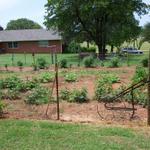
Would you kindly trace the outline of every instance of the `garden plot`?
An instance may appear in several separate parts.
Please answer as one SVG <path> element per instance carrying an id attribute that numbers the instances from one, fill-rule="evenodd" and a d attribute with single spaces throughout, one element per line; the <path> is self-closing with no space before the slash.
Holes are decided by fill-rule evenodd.
<path id="1" fill-rule="evenodd" d="M 67 69 L 59 69 L 59 91 L 60 101 L 60 119 L 64 121 L 89 122 L 97 122 L 101 121 L 116 122 L 124 123 L 129 121 L 130 119 L 131 112 L 121 111 L 109 111 L 105 109 L 103 101 L 100 100 L 103 96 L 115 91 L 124 86 L 128 86 L 130 84 L 134 74 L 137 67 L 133 66 L 131 67 L 109 68 L 104 67 L 90 68 L 86 69 L 82 67 Z M 34 119 L 56 119 L 55 88 L 51 98 L 50 95 L 52 89 L 54 74 L 51 70 L 54 69 L 46 70 L 32 71 L 24 69 L 20 72 L 15 70 L 9 73 L 5 71 L 1 72 L 1 95 L 2 101 L 6 104 L 4 117 L 9 118 L 14 118 L 21 119 L 19 118 Z M 137 110 L 134 120 L 135 121 L 145 122 L 147 116 L 145 107 L 143 109 L 144 103 L 140 103 L 142 104 L 136 106 Z M 47 117 L 45 114 L 48 102 L 50 104 Z M 97 112 L 97 107 L 103 118 L 102 120 Z M 125 103 L 118 103 L 117 106 L 123 106 Z M 135 104 L 141 104 L 137 102 L 141 99 L 138 97 L 140 99 L 136 99 L 137 103 Z M 130 105 L 127 100 L 125 102 L 126 105 Z M 128 100 L 130 100 L 130 95 L 128 95 Z"/>

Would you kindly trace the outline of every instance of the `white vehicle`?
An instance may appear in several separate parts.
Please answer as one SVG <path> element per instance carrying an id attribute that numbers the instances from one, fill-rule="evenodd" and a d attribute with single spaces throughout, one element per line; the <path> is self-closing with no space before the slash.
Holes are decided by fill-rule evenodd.
<path id="1" fill-rule="evenodd" d="M 139 54 L 143 54 L 143 51 L 137 49 L 137 48 L 128 47 L 126 48 L 122 48 L 121 51 L 125 53 L 130 53 Z"/>

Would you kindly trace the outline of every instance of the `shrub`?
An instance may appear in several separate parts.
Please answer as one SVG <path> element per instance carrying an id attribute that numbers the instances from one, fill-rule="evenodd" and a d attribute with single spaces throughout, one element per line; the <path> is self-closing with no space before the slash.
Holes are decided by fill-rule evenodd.
<path id="1" fill-rule="evenodd" d="M 144 58 L 141 62 L 143 67 L 148 67 L 148 58 Z"/>
<path id="2" fill-rule="evenodd" d="M 83 60 L 83 63 L 85 67 L 92 67 L 94 63 L 94 58 L 91 56 L 87 56 L 89 57 L 85 57 Z"/>
<path id="3" fill-rule="evenodd" d="M 67 60 L 66 59 L 62 59 L 60 62 L 61 63 L 59 63 L 61 68 L 67 68 Z"/>
<path id="4" fill-rule="evenodd" d="M 111 66 L 109 67 L 119 67 L 119 61 L 120 61 L 118 57 L 114 57 L 111 61 Z"/>
<path id="5" fill-rule="evenodd" d="M 133 83 L 136 83 L 140 81 L 141 80 L 149 78 L 148 77 L 148 75 L 145 69 L 146 68 L 140 67 L 142 66 L 137 66 L 136 69 L 135 73 L 132 79 Z"/>
<path id="6" fill-rule="evenodd" d="M 38 79 L 41 83 L 45 83 L 52 82 L 54 78 L 54 74 L 52 74 L 49 72 L 45 72 L 41 73 L 38 77 Z"/>
<path id="7" fill-rule="evenodd" d="M 47 67 L 47 63 L 45 59 L 43 58 L 38 58 L 37 61 L 37 65 L 39 68 L 40 69 L 45 69 Z"/>
<path id="8" fill-rule="evenodd" d="M 77 75 L 75 73 L 71 72 L 69 73 L 68 73 L 64 76 L 65 80 L 65 81 L 70 82 L 75 82 L 77 79 Z"/>
<path id="9" fill-rule="evenodd" d="M 27 104 L 34 104 L 38 105 L 48 103 L 50 97 L 50 93 L 48 89 L 45 87 L 39 86 L 37 87 L 31 91 L 31 92 L 27 97 L 25 101 Z"/>
<path id="10" fill-rule="evenodd" d="M 73 41 L 69 43 L 68 47 L 67 52 L 72 53 L 78 53 L 80 49 L 80 44 L 79 44 L 74 41 Z"/>
<path id="11" fill-rule="evenodd" d="M 96 48 L 94 47 L 88 47 L 90 48 L 84 47 L 80 47 L 80 52 L 90 52 L 95 53 L 96 52 Z"/>
<path id="12" fill-rule="evenodd" d="M 71 102 L 76 102 L 80 103 L 87 102 L 88 101 L 87 94 L 87 90 L 84 88 L 80 89 L 82 90 L 75 89 L 71 92 L 69 100 Z"/>
<path id="13" fill-rule="evenodd" d="M 67 100 L 68 101 L 70 97 L 70 93 L 71 94 L 69 90 L 67 89 L 62 89 L 60 92 L 60 98 L 63 100 Z"/>

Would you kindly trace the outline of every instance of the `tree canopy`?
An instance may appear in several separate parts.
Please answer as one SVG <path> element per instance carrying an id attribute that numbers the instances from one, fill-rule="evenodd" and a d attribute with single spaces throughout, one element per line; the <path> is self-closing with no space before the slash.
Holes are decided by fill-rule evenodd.
<path id="1" fill-rule="evenodd" d="M 143 33 L 144 41 L 148 41 L 150 44 L 150 22 L 148 23 L 144 26 Z"/>
<path id="2" fill-rule="evenodd" d="M 31 20 L 24 18 L 20 18 L 22 19 L 12 20 L 7 24 L 6 30 L 12 30 L 27 29 L 38 29 L 42 28 L 39 24 Z"/>
<path id="3" fill-rule="evenodd" d="M 45 6 L 47 11 L 47 15 L 45 17 L 45 25 L 49 28 L 53 27 L 57 29 L 61 32 L 62 36 L 66 38 L 91 41 L 94 41 L 98 47 L 99 51 L 99 56 L 104 59 L 105 55 L 105 48 L 107 44 L 111 43 L 116 44 L 119 39 L 119 43 L 132 37 L 133 37 L 136 32 L 133 32 L 133 29 L 138 29 L 138 22 L 135 18 L 135 14 L 142 15 L 147 13 L 148 6 L 140 0 L 83 0 L 48 0 Z M 117 37 L 115 38 L 112 37 Z"/>

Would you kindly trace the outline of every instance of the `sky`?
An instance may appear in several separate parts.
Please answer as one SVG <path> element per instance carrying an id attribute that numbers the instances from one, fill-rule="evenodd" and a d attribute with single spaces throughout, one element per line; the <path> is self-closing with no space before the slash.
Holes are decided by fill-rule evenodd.
<path id="1" fill-rule="evenodd" d="M 45 10 L 44 6 L 47 2 L 47 0 L 0 0 L 0 25 L 5 28 L 6 28 L 7 23 L 11 20 L 14 20 L 20 18 L 27 18 L 32 20 L 38 23 L 42 26 L 44 27 L 43 23 L 44 21 Z M 140 25 L 142 26 L 148 22 L 150 22 L 150 12 L 149 14 L 144 16 L 141 18 L 137 17 L 140 21 Z M 148 4 L 150 4 L 150 0 L 142 0 Z"/>

